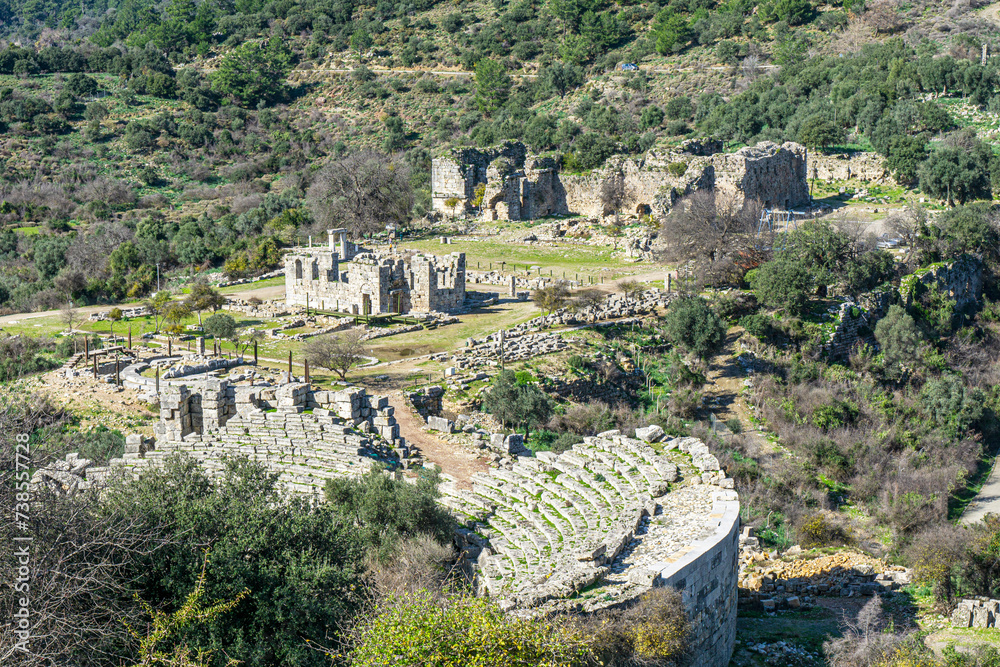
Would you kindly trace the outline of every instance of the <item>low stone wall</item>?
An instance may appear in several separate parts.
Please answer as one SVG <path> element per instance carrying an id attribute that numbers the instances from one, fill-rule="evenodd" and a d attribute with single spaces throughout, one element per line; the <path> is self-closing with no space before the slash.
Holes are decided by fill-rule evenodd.
<path id="1" fill-rule="evenodd" d="M 1000 600 L 982 597 L 961 600 L 952 614 L 951 619 L 952 626 L 958 628 L 995 628 L 1000 627 Z"/>

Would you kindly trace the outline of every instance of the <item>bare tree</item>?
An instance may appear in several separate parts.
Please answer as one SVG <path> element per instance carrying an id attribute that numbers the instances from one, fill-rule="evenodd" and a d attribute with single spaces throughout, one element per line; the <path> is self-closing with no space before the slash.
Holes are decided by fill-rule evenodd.
<path id="1" fill-rule="evenodd" d="M 363 359 L 363 340 L 364 331 L 360 328 L 354 328 L 345 332 L 329 334 L 312 338 L 306 344 L 304 350 L 306 359 L 315 366 L 326 368 L 336 372 L 342 380 L 346 379 L 346 375 L 355 364 Z"/>
<path id="2" fill-rule="evenodd" d="M 600 189 L 600 198 L 603 208 L 604 215 L 613 212 L 615 216 L 615 224 L 617 225 L 619 221 L 619 212 L 629 195 L 624 173 L 621 170 L 617 169 L 611 171 L 601 184 Z"/>
<path id="3" fill-rule="evenodd" d="M 858 17 L 852 16 L 849 20 L 847 25 L 841 33 L 837 36 L 832 44 L 833 51 L 837 53 L 854 53 L 859 52 L 864 45 L 874 41 L 873 29 Z"/>
<path id="4" fill-rule="evenodd" d="M 60 320 L 66 325 L 69 332 L 72 332 L 74 323 L 77 319 L 77 310 L 72 301 L 68 301 L 63 307 L 60 312 Z"/>
<path id="5" fill-rule="evenodd" d="M 894 649 L 907 639 L 907 635 L 886 631 L 888 620 L 883 612 L 881 599 L 877 594 L 861 609 L 854 620 L 843 619 L 844 631 L 841 637 L 825 642 L 823 648 L 832 667 L 872 667 L 879 664 L 891 656 Z"/>
<path id="6" fill-rule="evenodd" d="M 635 298 L 644 291 L 645 287 L 642 283 L 634 280 L 630 280 L 619 283 L 618 287 L 625 296 L 627 300 L 631 300 Z"/>
<path id="7" fill-rule="evenodd" d="M 534 291 L 533 301 L 537 307 L 548 313 L 550 313 L 565 305 L 569 297 L 569 289 L 560 281 Z"/>
<path id="8" fill-rule="evenodd" d="M 752 81 L 759 76 L 761 63 L 760 57 L 752 53 L 744 58 L 741 63 L 741 72 L 744 77 Z"/>
<path id="9" fill-rule="evenodd" d="M 576 298 L 576 302 L 581 309 L 598 307 L 606 301 L 607 295 L 602 291 L 594 289 L 589 289 L 579 293 Z"/>
<path id="10" fill-rule="evenodd" d="M 4 581 L 0 605 L 0 664 L 30 667 L 58 664 L 72 664 L 87 667 L 105 664 L 130 664 L 124 622 L 136 623 L 141 620 L 140 609 L 133 596 L 138 561 L 162 544 L 137 517 L 105 512 L 95 492 L 72 496 L 44 486 L 34 491 L 20 525 L 11 520 L 0 523 L 0 541 L 7 549 L 0 561 L 0 581 Z M 32 434 L 43 428 L 51 429 L 67 422 L 69 416 L 45 397 L 14 391 L 0 397 L 0 503 L 13 510 L 22 499 L 24 480 L 16 470 L 16 434 Z M 65 455 L 69 444 L 45 449 L 31 445 L 30 466 L 37 471 L 51 468 L 54 460 Z M 31 636 L 28 654 L 17 649 L 17 620 L 23 596 L 27 598 Z M 14 551 L 28 543 L 28 563 L 20 562 Z M 23 590 L 11 589 L 20 580 L 30 586 Z M 18 537 L 30 537 L 32 542 L 14 541 Z"/>
<path id="11" fill-rule="evenodd" d="M 897 32 L 905 26 L 905 22 L 902 16 L 897 12 L 897 3 L 893 0 L 880 0 L 871 6 L 863 15 L 863 19 L 866 24 L 875 31 L 876 36 Z"/>
<path id="12" fill-rule="evenodd" d="M 112 252 L 124 242 L 133 238 L 134 232 L 123 224 L 115 222 L 109 222 L 98 225 L 91 233 L 77 234 L 66 253 L 67 266 L 92 278 L 97 277 L 106 277 L 109 258 Z"/>
<path id="13" fill-rule="evenodd" d="M 699 191 L 679 201 L 661 223 L 661 260 L 671 262 L 695 262 L 698 271 L 706 282 L 733 279 L 749 268 L 759 264 L 768 258 L 773 242 L 771 229 L 760 229 L 761 205 L 755 200 L 741 200 L 725 194 L 707 191 Z"/>
<path id="14" fill-rule="evenodd" d="M 307 201 L 320 229 L 345 227 L 356 237 L 369 233 L 382 231 L 389 224 L 402 225 L 408 221 L 414 201 L 414 192 L 409 180 L 409 169 L 402 161 L 372 150 L 364 150 L 349 155 L 329 164 L 318 173 L 308 192 Z"/>

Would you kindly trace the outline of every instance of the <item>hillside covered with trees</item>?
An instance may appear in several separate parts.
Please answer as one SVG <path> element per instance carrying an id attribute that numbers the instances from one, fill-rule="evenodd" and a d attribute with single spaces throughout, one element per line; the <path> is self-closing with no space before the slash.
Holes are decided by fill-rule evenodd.
<path id="1" fill-rule="evenodd" d="M 352 193 L 360 209 L 388 209 L 378 221 L 354 220 L 358 233 L 421 217 L 429 210 L 430 157 L 440 150 L 461 145 L 486 146 L 514 138 L 560 159 L 564 171 L 594 170 L 614 155 L 632 155 L 701 135 L 722 139 L 730 149 L 762 140 L 794 140 L 816 149 L 875 149 L 900 185 L 951 204 L 990 197 L 1000 177 L 989 130 L 976 122 L 997 110 L 997 63 L 991 56 L 993 25 L 967 7 L 930 21 L 922 10 L 883 3 L 815 6 L 804 0 L 760 4 L 698 2 L 657 5 L 595 2 L 412 4 L 217 3 L 174 0 L 165 5 L 132 1 L 116 4 L 7 3 L 3 8 L 7 45 L 0 53 L 0 120 L 4 136 L 0 244 L 0 308 L 10 312 L 139 298 L 155 289 L 156 266 L 169 275 L 222 267 L 233 278 L 276 268 L 280 248 L 323 229 L 323 201 L 339 196 L 332 166 L 366 149 L 371 173 L 390 163 L 399 201 L 372 207 L 366 192 Z"/>

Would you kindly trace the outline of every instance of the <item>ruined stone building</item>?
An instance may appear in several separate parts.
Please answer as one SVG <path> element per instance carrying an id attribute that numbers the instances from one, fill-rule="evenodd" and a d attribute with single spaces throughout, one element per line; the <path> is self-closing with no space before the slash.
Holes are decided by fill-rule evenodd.
<path id="1" fill-rule="evenodd" d="M 637 158 L 612 157 L 604 168 L 585 174 L 562 174 L 555 159 L 530 155 L 522 143 L 512 142 L 487 150 L 459 149 L 432 161 L 432 200 L 434 209 L 448 215 L 455 215 L 474 208 L 478 189 L 483 193 L 478 213 L 486 220 L 506 220 L 535 219 L 549 215 L 578 214 L 597 218 L 614 212 L 601 199 L 601 186 L 612 175 L 619 175 L 624 183 L 624 202 L 618 213 L 639 215 L 664 215 L 680 197 L 698 190 L 713 189 L 739 199 L 759 200 L 765 207 L 786 209 L 808 204 L 807 153 L 804 147 L 790 142 L 780 145 L 767 141 L 729 154 L 721 152 L 721 143 L 712 141 L 690 141 L 679 150 L 659 151 L 654 149 Z"/>
<path id="2" fill-rule="evenodd" d="M 465 302 L 465 253 L 436 256 L 417 253 L 373 253 L 348 241 L 346 229 L 328 230 L 329 240 L 328 246 L 295 249 L 285 257 L 286 302 L 290 305 L 310 306 L 318 309 L 364 315 L 391 313 L 425 313 L 432 312 L 453 313 L 462 310 Z"/>

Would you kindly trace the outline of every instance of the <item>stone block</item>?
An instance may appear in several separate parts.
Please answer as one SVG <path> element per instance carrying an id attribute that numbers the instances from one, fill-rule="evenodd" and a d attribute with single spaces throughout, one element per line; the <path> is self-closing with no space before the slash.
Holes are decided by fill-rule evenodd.
<path id="1" fill-rule="evenodd" d="M 973 610 L 972 623 L 971 627 L 978 628 L 985 628 L 992 627 L 994 619 L 993 614 L 985 608 L 978 607 Z"/>
<path id="2" fill-rule="evenodd" d="M 427 425 L 432 429 L 446 433 L 452 433 L 454 424 L 449 420 L 445 418 L 431 415 L 427 419 Z"/>
<path id="3" fill-rule="evenodd" d="M 651 426 L 637 428 L 635 432 L 638 439 L 648 443 L 658 442 L 664 438 L 665 434 L 662 428 L 657 425 L 649 425 Z"/>
<path id="4" fill-rule="evenodd" d="M 952 626 L 958 628 L 968 628 L 972 626 L 973 612 L 971 608 L 960 606 L 953 611 L 951 618 Z"/>

